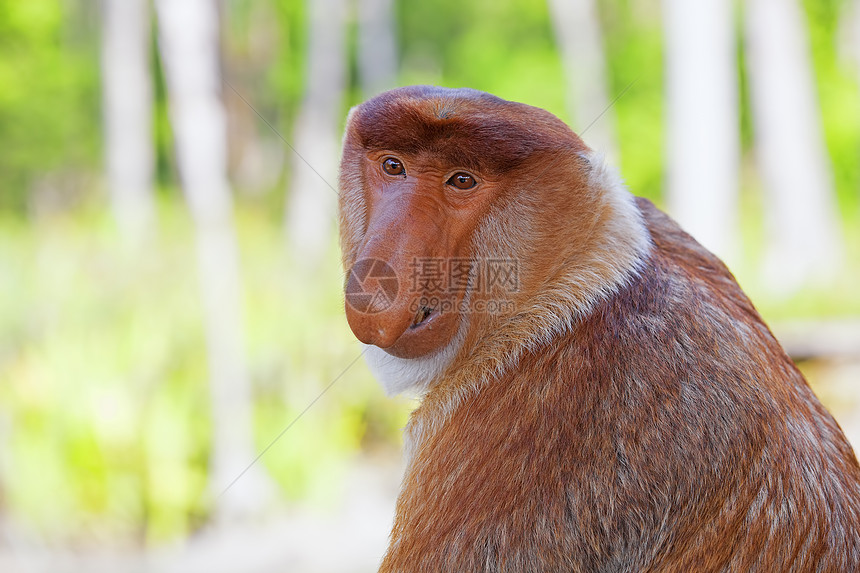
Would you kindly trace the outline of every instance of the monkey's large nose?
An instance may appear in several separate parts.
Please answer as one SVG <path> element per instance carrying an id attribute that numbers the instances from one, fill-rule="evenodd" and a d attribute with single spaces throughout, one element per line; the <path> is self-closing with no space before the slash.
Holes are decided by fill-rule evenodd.
<path id="1" fill-rule="evenodd" d="M 374 258 L 360 259 L 350 270 L 345 287 L 345 308 L 348 322 L 352 331 L 360 341 L 383 348 L 388 348 L 394 344 L 412 323 L 415 313 L 410 311 L 404 285 L 401 284 L 395 271 L 385 260 Z"/>

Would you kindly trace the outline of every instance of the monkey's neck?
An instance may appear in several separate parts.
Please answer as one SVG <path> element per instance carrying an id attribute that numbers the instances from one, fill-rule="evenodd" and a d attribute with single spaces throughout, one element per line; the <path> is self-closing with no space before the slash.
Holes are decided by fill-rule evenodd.
<path id="1" fill-rule="evenodd" d="M 651 249 L 651 239 L 641 212 L 617 172 L 592 154 L 586 157 L 589 167 L 587 186 L 595 204 L 589 220 L 567 225 L 553 235 L 549 245 L 531 246 L 532 253 L 511 253 L 516 259 L 527 262 L 539 259 L 540 269 L 531 267 L 523 273 L 544 274 L 543 278 L 530 284 L 515 298 L 516 311 L 506 316 L 481 315 L 473 318 L 464 337 L 455 341 L 457 352 L 428 389 L 420 406 L 414 413 L 407 429 L 407 455 L 449 418 L 450 414 L 472 394 L 479 392 L 483 385 L 515 368 L 524 353 L 547 345 L 570 330 L 579 319 L 590 314 L 597 304 L 615 294 L 620 288 L 638 275 Z M 524 213 L 519 213 L 499 226 L 514 225 L 514 219 L 529 219 Z M 534 230 L 521 229 L 523 235 L 538 235 Z M 503 230 L 489 231 L 503 236 Z"/>

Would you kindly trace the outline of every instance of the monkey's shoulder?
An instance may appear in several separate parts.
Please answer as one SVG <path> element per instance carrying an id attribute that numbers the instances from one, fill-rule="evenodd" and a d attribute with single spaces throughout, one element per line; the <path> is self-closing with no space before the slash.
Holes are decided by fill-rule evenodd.
<path id="1" fill-rule="evenodd" d="M 822 406 L 725 265 L 649 202 L 641 199 L 637 201 L 654 245 L 637 274 L 556 342 L 553 348 L 532 357 L 555 365 L 576 365 L 565 371 L 556 369 L 557 384 L 573 386 L 590 385 L 603 391 L 596 393 L 602 401 L 622 406 L 616 415 L 633 415 L 642 410 L 659 423 L 661 412 L 667 415 L 665 426 L 676 439 L 686 435 L 695 445 L 731 451 L 733 443 L 756 443 L 765 426 L 769 435 L 805 436 L 821 446 L 836 443 L 840 452 L 853 459 L 844 437 L 832 417 Z M 736 440 L 719 439 L 719 433 L 736 436 Z M 694 443 L 702 436 L 708 436 L 710 443 Z M 653 404 L 661 405 L 652 416 Z M 530 365 L 521 371 L 535 371 Z M 647 418 L 636 421 L 648 425 Z"/>

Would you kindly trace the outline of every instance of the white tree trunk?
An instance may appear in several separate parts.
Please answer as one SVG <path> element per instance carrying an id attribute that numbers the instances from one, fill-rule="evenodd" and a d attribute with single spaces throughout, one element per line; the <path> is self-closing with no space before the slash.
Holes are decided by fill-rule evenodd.
<path id="1" fill-rule="evenodd" d="M 293 141 L 292 174 L 287 200 L 286 228 L 289 245 L 300 262 L 313 266 L 317 265 L 332 236 L 337 193 L 336 177 L 339 148 L 339 131 L 346 70 L 345 65 L 344 44 L 346 0 L 315 0 L 309 3 L 309 40 L 306 71 L 306 88 L 301 111 L 296 127 Z"/>
<path id="2" fill-rule="evenodd" d="M 843 12 L 840 19 L 840 51 L 842 56 L 853 62 L 857 75 L 859 81 L 860 79 L 860 0 L 851 0 L 850 2 L 846 2 L 843 7 Z"/>
<path id="3" fill-rule="evenodd" d="M 854 1 L 844 7 L 845 11 L 841 25 L 844 29 L 844 34 L 847 44 L 846 48 L 855 67 L 856 79 L 860 83 L 860 0 L 852 0 Z M 860 414 L 857 419 L 860 420 Z"/>
<path id="4" fill-rule="evenodd" d="M 750 0 L 747 4 L 747 42 L 750 88 L 757 153 L 767 197 L 766 211 L 769 216 L 768 255 L 765 265 L 766 279 L 775 291 L 789 293 L 805 283 L 819 281 L 832 275 L 841 257 L 839 221 L 828 157 L 823 139 L 804 17 L 799 3 L 795 0 Z"/>
<path id="5" fill-rule="evenodd" d="M 111 204 L 121 235 L 130 243 L 139 243 L 152 232 L 154 223 L 154 203 L 152 190 L 154 163 L 152 124 L 153 104 L 150 58 L 150 18 L 148 2 L 144 0 L 103 0 L 103 20 L 101 56 L 105 155 L 107 171 L 107 183 Z"/>
<path id="6" fill-rule="evenodd" d="M 394 6 L 393 0 L 357 0 L 358 36 L 358 57 L 359 77 L 364 97 L 368 98 L 393 87 L 396 81 L 398 69 Z"/>
<path id="7" fill-rule="evenodd" d="M 601 28 L 595 0 L 549 0 L 550 13 L 560 51 L 566 79 L 568 108 L 574 128 L 591 148 L 603 153 L 613 162 L 617 161 L 614 115 L 607 93 L 608 84 Z"/>
<path id="8" fill-rule="evenodd" d="M 220 97 L 219 25 L 216 0 L 156 0 L 160 34 L 159 40 L 169 94 L 170 113 L 181 180 L 195 224 L 199 276 L 204 309 L 212 408 L 213 436 L 211 489 L 216 495 L 229 485 L 256 456 L 252 424 L 252 390 L 244 357 L 239 258 L 232 213 L 232 200 L 227 175 L 227 139 L 225 110 Z M 216 514 L 227 519 L 261 510 L 272 493 L 261 465 L 257 464 L 223 495 L 216 499 Z"/>
<path id="9" fill-rule="evenodd" d="M 663 0 L 663 13 L 666 41 L 665 54 L 667 87 L 667 169 L 668 173 L 667 202 L 668 210 L 688 232 L 707 248 L 723 258 L 732 259 L 738 246 L 737 237 L 738 188 L 740 147 L 737 66 L 732 2 L 724 0 Z"/>

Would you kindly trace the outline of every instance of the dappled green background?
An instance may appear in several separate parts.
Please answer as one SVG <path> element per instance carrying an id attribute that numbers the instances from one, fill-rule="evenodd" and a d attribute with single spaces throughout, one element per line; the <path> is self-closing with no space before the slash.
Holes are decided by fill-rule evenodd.
<path id="1" fill-rule="evenodd" d="M 211 500 L 206 488 L 210 435 L 205 351 L 189 214 L 177 186 L 163 82 L 155 53 L 159 231 L 154 243 L 141 251 L 122 248 L 108 210 L 103 181 L 99 70 L 99 9 L 88 0 L 0 0 L 0 511 L 33 535 L 62 541 L 128 543 L 165 541 L 187 535 L 207 519 Z M 335 242 L 316 272 L 290 261 L 283 244 L 283 208 L 290 162 L 286 160 L 265 188 L 236 187 L 237 222 L 241 248 L 248 357 L 256 392 L 256 436 L 260 451 L 360 352 L 342 317 L 341 274 Z M 397 3 L 402 82 L 472 87 L 545 108 L 567 120 L 562 71 L 545 4 L 531 1 L 439 0 Z M 764 205 L 750 155 L 751 131 L 747 100 L 742 101 L 744 255 L 735 269 L 741 282 L 769 320 L 860 314 L 860 197 L 860 94 L 855 70 L 837 56 L 837 24 L 844 0 L 806 0 L 819 100 L 843 220 L 848 264 L 833 284 L 806 289 L 787 299 L 773 300 L 757 281 Z M 378 449 L 395 452 L 410 401 L 386 399 L 359 362 L 261 460 L 288 498 L 325 504 L 351 454 Z M 633 192 L 660 202 L 664 180 L 662 37 L 658 2 L 651 0 L 607 0 L 600 3 L 609 66 L 610 96 L 625 93 L 615 102 L 621 169 Z M 224 71 L 229 80 L 288 141 L 298 113 L 304 82 L 305 6 L 297 0 L 235 0 L 223 3 Z M 354 65 L 343 114 L 361 98 Z M 257 123 L 258 137 L 280 146 L 278 136 Z M 225 90 L 229 109 L 245 105 Z"/>

